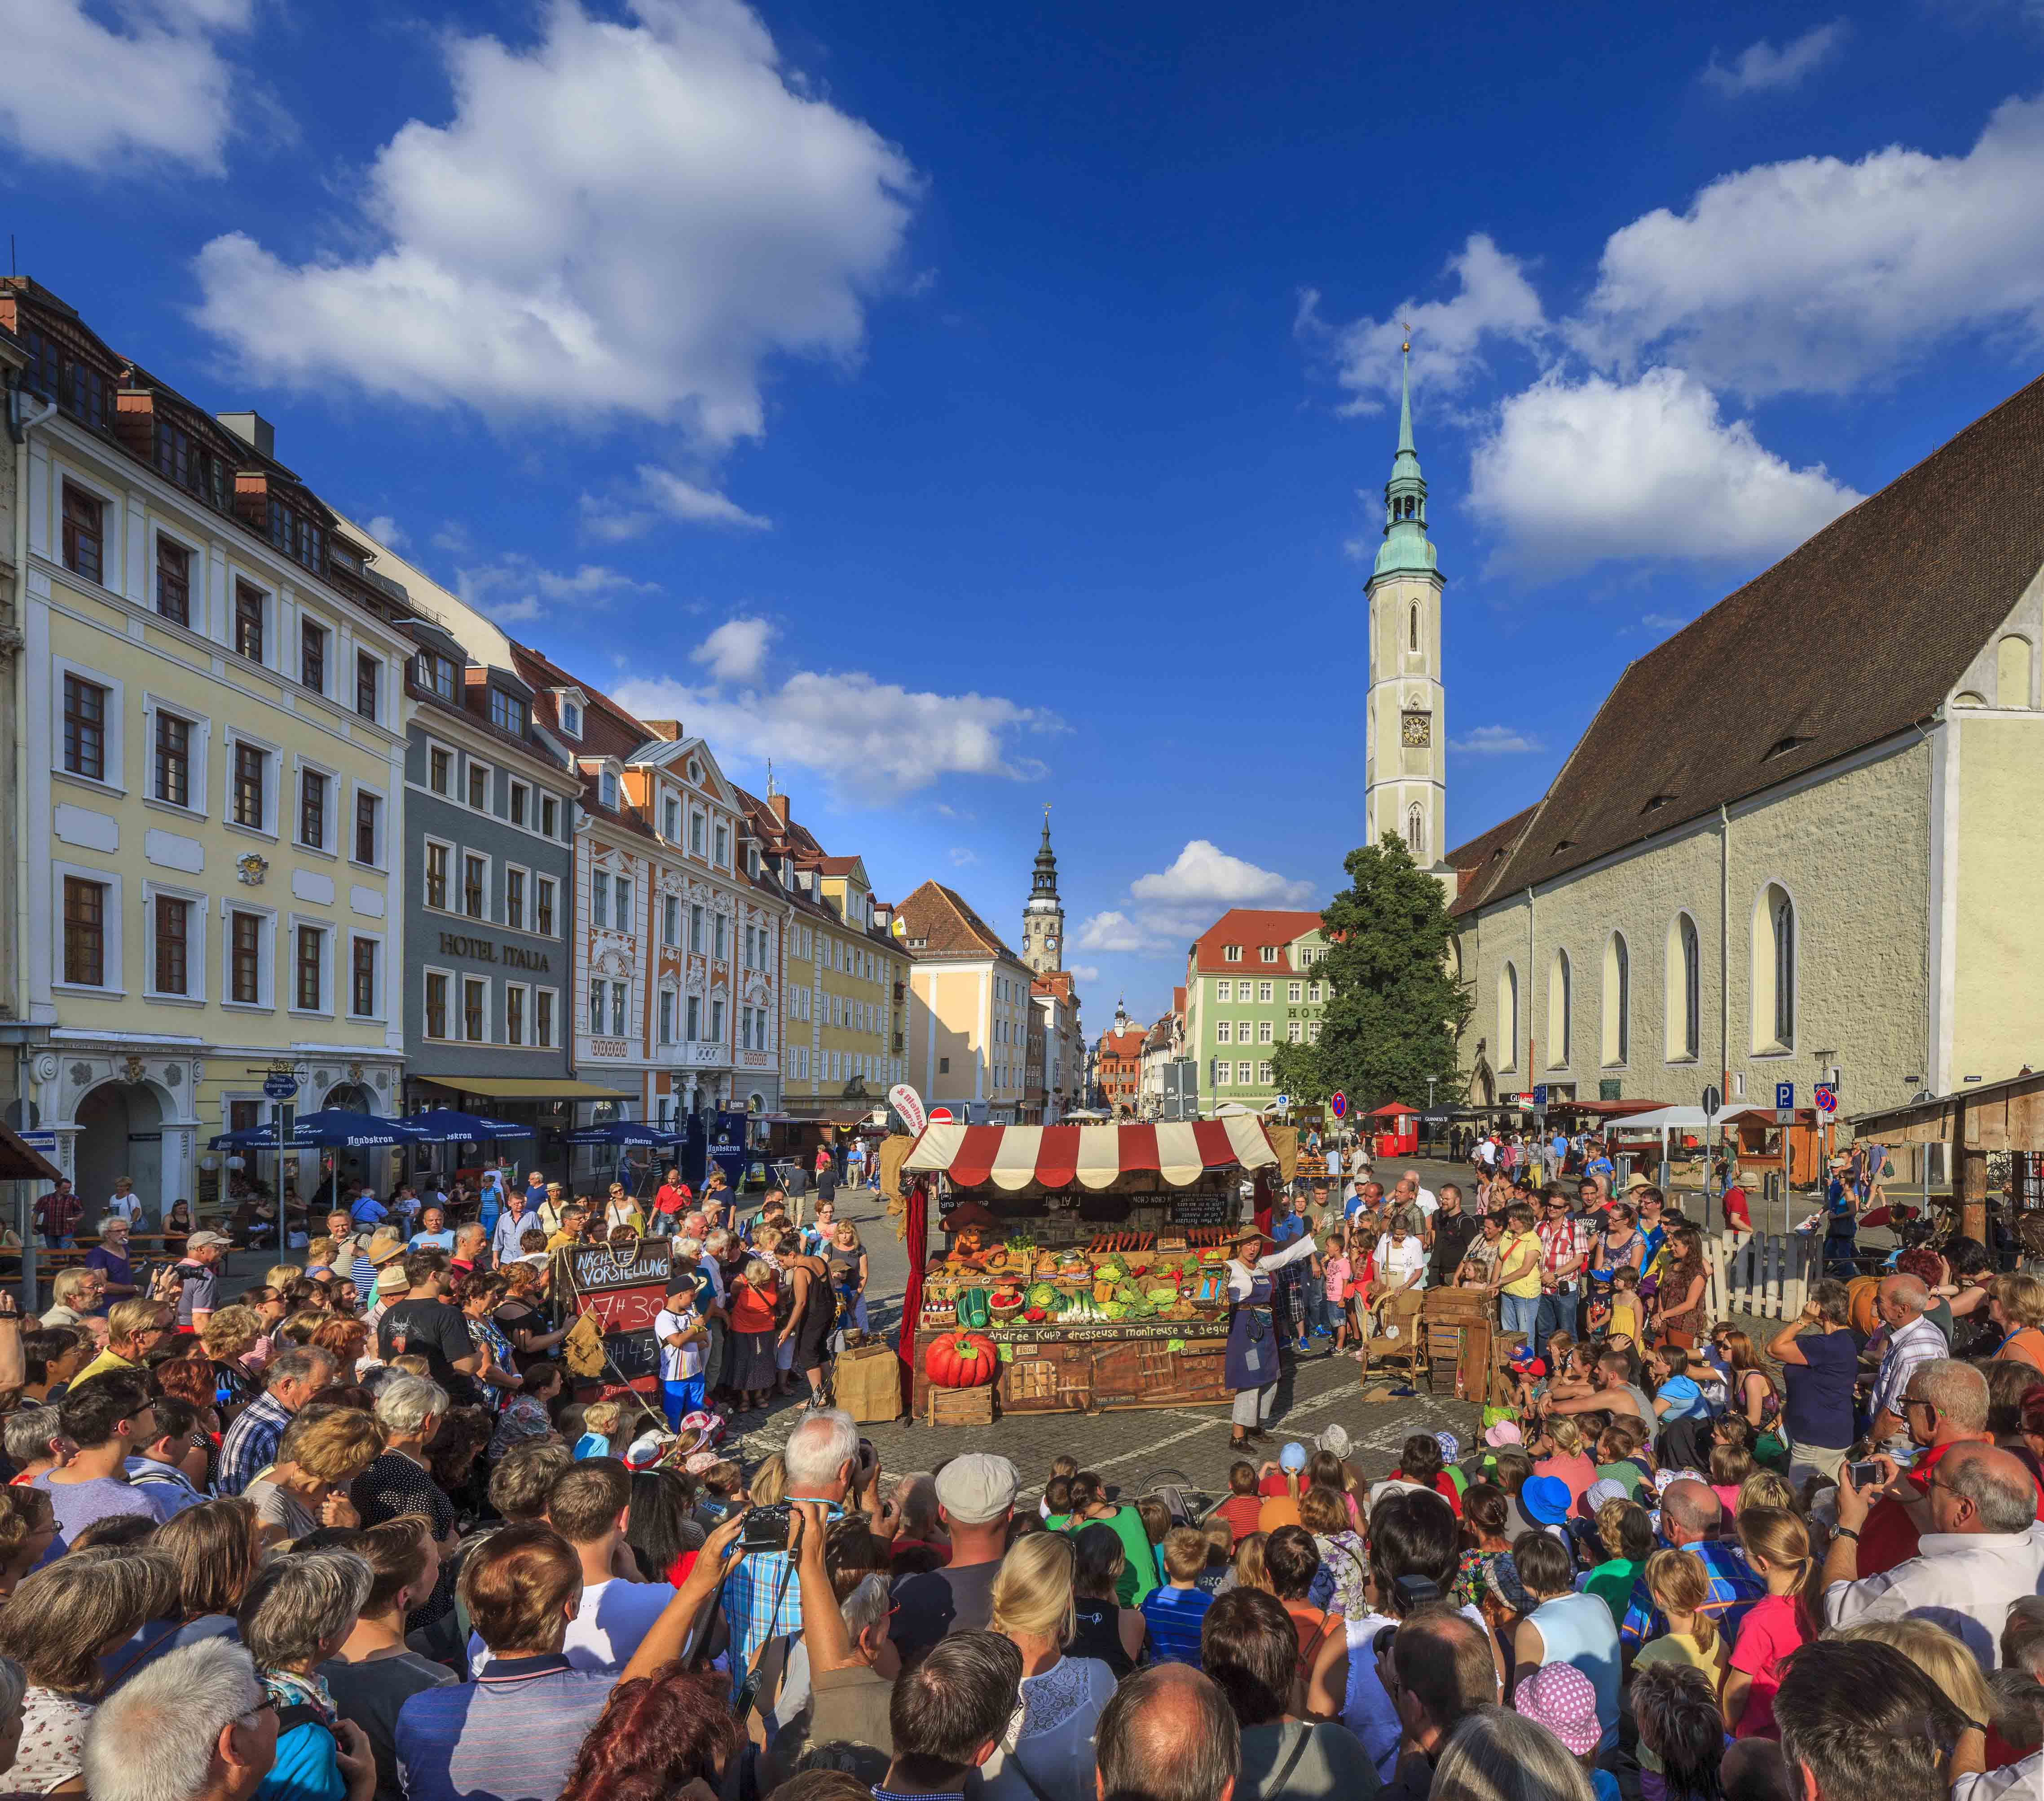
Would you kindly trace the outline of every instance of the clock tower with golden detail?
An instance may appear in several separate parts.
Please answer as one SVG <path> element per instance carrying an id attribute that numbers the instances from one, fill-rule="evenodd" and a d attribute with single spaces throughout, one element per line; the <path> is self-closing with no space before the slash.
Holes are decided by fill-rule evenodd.
<path id="1" fill-rule="evenodd" d="M 1409 341 L 1404 345 L 1398 442 L 1385 494 L 1384 538 L 1366 587 L 1370 613 L 1369 683 L 1366 703 L 1365 836 L 1374 845 L 1390 832 L 1404 841 L 1421 868 L 1442 872 L 1446 845 L 1444 691 L 1441 679 L 1443 579 L 1426 527 L 1427 487 L 1413 443 L 1409 391 Z"/>

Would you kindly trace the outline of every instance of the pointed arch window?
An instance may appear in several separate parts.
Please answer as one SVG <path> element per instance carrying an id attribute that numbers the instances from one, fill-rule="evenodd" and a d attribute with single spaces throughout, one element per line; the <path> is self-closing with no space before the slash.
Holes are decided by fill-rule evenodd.
<path id="1" fill-rule="evenodd" d="M 1417 604 L 1414 603 L 1410 608 L 1409 628 L 1409 649 L 1415 653 L 1420 649 L 1420 614 Z"/>
<path id="2" fill-rule="evenodd" d="M 1623 934 L 1614 932 L 1606 943 L 1602 989 L 1600 1061 L 1607 1067 L 1623 1067 L 1629 1060 L 1630 974 L 1628 945 Z"/>
<path id="3" fill-rule="evenodd" d="M 1551 960 L 1547 993 L 1546 1036 L 1550 1068 L 1566 1068 L 1571 1061 L 1572 972 L 1570 961 L 1565 950 L 1557 949 Z"/>
<path id="4" fill-rule="evenodd" d="M 1665 1056 L 1668 1061 L 1693 1061 L 1699 1056 L 1700 1034 L 1700 941 L 1696 922 L 1687 912 L 1679 912 L 1669 923 L 1665 951 L 1663 1010 L 1665 1033 Z"/>
<path id="5" fill-rule="evenodd" d="M 1499 973 L 1496 985 L 1496 1042 L 1500 1050 L 1497 1067 L 1500 1071 L 1516 1071 L 1520 1033 L 1519 1022 L 1519 981 L 1515 965 L 1507 961 Z"/>
<path id="6" fill-rule="evenodd" d="M 1424 815 L 1421 806 L 1416 802 L 1408 807 L 1405 821 L 1405 839 L 1408 849 L 1416 860 L 1424 857 L 1427 852 Z"/>
<path id="7" fill-rule="evenodd" d="M 1789 1051 L 1794 1048 L 1797 1020 L 1797 921 L 1794 902 L 1779 883 L 1769 884 L 1758 898 L 1753 917 L 1750 981 L 1752 1049 L 1755 1053 Z"/>

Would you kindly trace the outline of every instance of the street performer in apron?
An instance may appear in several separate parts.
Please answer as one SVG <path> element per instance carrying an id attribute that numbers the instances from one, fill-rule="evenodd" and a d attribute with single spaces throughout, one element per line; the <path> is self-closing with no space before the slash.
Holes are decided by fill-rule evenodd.
<path id="1" fill-rule="evenodd" d="M 1260 1437 L 1274 1407 L 1276 1384 L 1278 1376 L 1278 1337 L 1273 1314 L 1273 1272 L 1316 1251 L 1315 1239 L 1305 1233 L 1267 1258 L 1261 1256 L 1264 1235 L 1252 1225 L 1239 1232 L 1231 1242 L 1235 1255 L 1227 1265 L 1231 1320 L 1225 1367 L 1226 1380 L 1235 1391 L 1231 1446 L 1245 1447 L 1253 1437 Z"/>

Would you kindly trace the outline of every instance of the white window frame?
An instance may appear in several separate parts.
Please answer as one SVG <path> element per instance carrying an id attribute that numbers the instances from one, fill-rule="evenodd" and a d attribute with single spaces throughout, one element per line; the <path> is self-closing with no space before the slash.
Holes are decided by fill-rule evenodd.
<path id="1" fill-rule="evenodd" d="M 294 686 L 302 691 L 332 698 L 328 685 L 341 636 L 336 624 L 324 614 L 301 603 L 294 609 L 299 629 L 295 638 L 295 652 L 299 667 L 291 677 Z M 325 641 L 322 652 L 322 683 L 318 688 L 308 686 L 303 679 L 303 633 L 306 624 L 313 625 L 324 634 Z"/>
<path id="2" fill-rule="evenodd" d="M 591 926 L 598 929 L 609 929 L 613 909 L 611 891 L 611 871 L 607 868 L 597 868 L 593 864 L 590 869 L 588 909 Z M 603 903 L 600 910 L 597 906 L 597 883 L 601 880 Z"/>
<path id="3" fill-rule="evenodd" d="M 582 737 L 585 702 L 576 694 L 559 688 L 551 691 L 555 697 L 557 727 L 564 737 L 579 741 Z M 568 716 L 571 711 L 574 716 L 571 724 Z"/>
<path id="4" fill-rule="evenodd" d="M 634 875 L 631 873 L 613 871 L 612 878 L 613 917 L 618 922 L 613 929 L 636 938 Z"/>
<path id="5" fill-rule="evenodd" d="M 459 747 L 426 733 L 422 738 L 425 752 L 420 786 L 421 791 L 459 805 L 460 798 L 455 791 L 459 778 L 461 765 Z M 448 758 L 449 788 L 444 791 L 432 787 L 434 752 L 444 752 Z"/>
<path id="6" fill-rule="evenodd" d="M 1253 1068 L 1252 1063 L 1239 1061 L 1236 1065 L 1237 1086 L 1251 1086 L 1251 1073 Z"/>
<path id="7" fill-rule="evenodd" d="M 434 1043 L 454 1043 L 461 1041 L 456 1033 L 458 996 L 455 971 L 444 967 L 428 964 L 421 969 L 421 1035 L 422 1041 Z M 444 1033 L 436 1035 L 430 1029 L 431 1010 L 428 991 L 430 981 L 436 976 L 447 983 L 448 997 L 444 1022 L 448 1029 Z"/>
<path id="8" fill-rule="evenodd" d="M 1274 1042 L 1274 1022 L 1267 1018 L 1258 1022 L 1257 1042 L 1260 1045 L 1268 1045 Z"/>
<path id="9" fill-rule="evenodd" d="M 491 1045 L 495 1043 L 493 998 L 494 984 L 488 976 L 462 972 L 457 989 L 457 1010 L 452 1023 L 459 1028 L 456 1041 L 471 1045 Z M 479 983 L 482 990 L 482 1037 L 471 1038 L 467 1032 L 468 990 L 470 983 Z"/>
<path id="10" fill-rule="evenodd" d="M 177 818 L 190 821 L 209 818 L 206 804 L 212 721 L 183 705 L 144 689 L 142 698 L 144 763 L 141 794 L 144 804 Z M 184 805 L 161 799 L 155 792 L 155 741 L 158 714 L 167 714 L 186 722 L 190 729 L 187 740 L 190 767 L 187 790 L 192 801 Z"/>
<path id="11" fill-rule="evenodd" d="M 1258 983 L 1257 1004 L 1272 1004 L 1274 995 L 1274 985 L 1267 980 Z"/>
<path id="12" fill-rule="evenodd" d="M 535 872 L 532 877 L 532 936 L 557 937 L 561 935 L 559 897 L 560 884 L 557 877 Z M 551 901 L 548 910 L 554 917 L 554 926 L 551 932 L 542 932 L 537 923 L 540 917 L 540 891 L 543 886 L 550 891 Z"/>
<path id="13" fill-rule="evenodd" d="M 381 1022 L 387 1020 L 390 964 L 388 942 L 385 933 L 359 929 L 350 925 L 346 933 L 350 955 L 347 961 L 345 1003 L 347 1010 L 343 1017 L 356 1022 Z M 358 941 L 373 942 L 377 947 L 375 987 L 373 1011 L 364 1014 L 354 1011 L 354 944 Z M 342 998 L 336 991 L 336 1002 Z"/>
<path id="14" fill-rule="evenodd" d="M 419 874 L 421 905 L 426 910 L 451 917 L 459 916 L 454 903 L 458 891 L 459 873 L 456 860 L 459 847 L 452 841 L 428 833 L 421 836 L 422 851 Z M 444 904 L 436 906 L 429 899 L 428 872 L 432 851 L 436 848 L 447 852 L 447 875 Z"/>
<path id="15" fill-rule="evenodd" d="M 336 1018 L 334 957 L 337 929 L 331 918 L 294 912 L 287 916 L 291 960 L 289 978 L 287 1014 L 300 1018 Z M 321 977 L 323 1005 L 314 1009 L 298 1006 L 298 951 L 300 931 L 308 928 L 321 933 Z"/>
<path id="16" fill-rule="evenodd" d="M 729 868 L 731 835 L 728 823 L 720 821 L 714 821 L 712 828 L 712 860 L 714 866 L 720 868 Z"/>
<path id="17" fill-rule="evenodd" d="M 505 860 L 502 867 L 498 902 L 498 922 L 506 929 L 529 933 L 532 906 L 533 876 L 529 868 Z M 509 917 L 511 877 L 515 875 L 523 879 L 521 922 L 513 926 Z"/>
<path id="18" fill-rule="evenodd" d="M 506 1049 L 528 1049 L 532 1023 L 531 986 L 523 983 L 507 983 L 503 985 L 503 1044 Z M 521 1037 L 514 1041 L 510 1035 L 513 1010 L 512 996 L 519 996 Z"/>
<path id="19" fill-rule="evenodd" d="M 688 825 L 689 834 L 686 848 L 688 853 L 697 857 L 707 859 L 707 816 L 701 809 L 692 807 L 688 811 Z"/>
<path id="20" fill-rule="evenodd" d="M 461 776 L 462 783 L 459 803 L 469 810 L 486 818 L 497 818 L 494 810 L 494 779 L 498 766 L 471 753 L 464 752 Z M 468 799 L 472 790 L 474 773 L 479 770 L 484 776 L 484 802 L 478 808 Z"/>
<path id="21" fill-rule="evenodd" d="M 279 822 L 282 773 L 286 766 L 282 746 L 229 723 L 223 729 L 221 824 L 226 829 L 242 836 L 261 838 L 273 844 L 279 841 Z M 244 825 L 234 817 L 233 792 L 236 749 L 244 743 L 270 759 L 264 785 L 263 823 L 259 827 Z"/>
<path id="22" fill-rule="evenodd" d="M 143 607 L 157 628 L 184 631 L 197 637 L 207 638 L 211 599 L 204 579 L 207 567 L 206 549 L 166 516 L 153 514 L 149 518 L 144 569 Z M 188 616 L 193 622 L 181 626 L 157 610 L 157 597 L 159 541 L 166 538 L 187 554 Z"/>
<path id="23" fill-rule="evenodd" d="M 262 668 L 279 676 L 282 675 L 281 632 L 282 606 L 277 584 L 259 571 L 250 570 L 229 559 L 227 564 L 225 590 L 225 610 L 223 644 L 225 654 L 241 666 Z M 236 625 L 239 588 L 244 585 L 256 593 L 261 602 L 264 656 L 260 661 L 247 658 L 236 649 Z"/>
<path id="24" fill-rule="evenodd" d="M 1242 960 L 1242 947 L 1239 945 L 1228 945 L 1223 947 L 1224 960 L 1231 963 L 1239 963 Z"/>
<path id="25" fill-rule="evenodd" d="M 221 922 L 219 949 L 220 1006 L 227 1010 L 246 1013 L 276 1011 L 275 990 L 276 937 L 279 915 L 275 908 L 250 904 L 237 897 L 221 896 L 218 902 L 218 915 Z M 258 999 L 254 1003 L 232 999 L 233 914 L 250 914 L 262 922 L 258 952 Z"/>
<path id="26" fill-rule="evenodd" d="M 1293 979 L 1287 983 L 1287 1004 L 1295 1005 L 1302 1003 L 1304 983 Z"/>
<path id="27" fill-rule="evenodd" d="M 333 843 L 339 800 L 346 790 L 340 772 L 331 765 L 301 755 L 293 756 L 293 832 L 288 841 L 294 851 L 338 861 L 342 860 Z M 328 842 L 323 848 L 306 845 L 298 834 L 302 822 L 303 778 L 307 772 L 321 776 L 326 780 L 328 795 L 325 822 Z M 351 817 L 348 827 L 352 836 L 352 823 Z"/>
<path id="28" fill-rule="evenodd" d="M 598 772 L 599 804 L 607 810 L 616 811 L 620 810 L 621 799 L 621 784 L 617 772 L 605 768 Z"/>
<path id="29" fill-rule="evenodd" d="M 169 1005 L 201 1006 L 207 1004 L 206 931 L 210 896 L 203 891 L 188 888 L 172 883 L 145 879 L 142 884 L 144 949 L 141 990 L 144 1000 Z M 154 985 L 156 957 L 156 918 L 155 902 L 159 897 L 185 902 L 188 906 L 186 961 L 189 992 L 181 995 L 158 991 Z"/>
<path id="30" fill-rule="evenodd" d="M 52 991 L 64 994 L 105 998 L 124 998 L 126 993 L 123 933 L 125 918 L 124 881 L 120 872 L 55 861 L 50 865 L 52 904 L 51 968 Z M 69 983 L 63 979 L 64 964 L 63 920 L 63 882 L 67 876 L 102 885 L 108 890 L 102 924 L 102 976 L 108 979 L 98 986 Z"/>
<path id="31" fill-rule="evenodd" d="M 495 884 L 494 877 L 495 860 L 488 853 L 463 846 L 460 853 L 459 880 L 456 891 L 464 904 L 457 910 L 459 917 L 474 922 L 491 923 Z M 481 913 L 469 913 L 466 905 L 468 868 L 471 860 L 482 865 L 482 880 L 481 885 Z"/>
<path id="32" fill-rule="evenodd" d="M 375 849 L 375 861 L 364 864 L 355 856 L 357 805 L 351 804 L 347 813 L 346 828 L 348 848 L 345 859 L 353 866 L 388 874 L 390 868 L 389 850 L 392 798 L 386 788 L 358 780 L 352 784 L 352 802 L 359 802 L 359 797 L 366 794 L 378 801 Z"/>
<path id="33" fill-rule="evenodd" d="M 669 795 L 663 797 L 660 835 L 669 843 L 678 845 L 680 841 L 676 835 L 682 822 L 682 806 L 678 797 Z M 676 829 L 670 830 L 670 825 Z"/>
<path id="34" fill-rule="evenodd" d="M 533 791 L 530 783 L 514 778 L 508 780 L 505 822 L 521 829 L 530 829 L 532 811 Z M 521 796 L 523 799 L 523 806 L 520 806 Z"/>
<path id="35" fill-rule="evenodd" d="M 609 1016 L 612 1029 L 608 1036 L 628 1039 L 631 1037 L 631 985 L 613 979 L 609 982 Z M 619 1022 L 618 1002 L 620 995 L 624 1001 L 622 1024 Z"/>
<path id="36" fill-rule="evenodd" d="M 125 779 L 125 681 L 77 660 L 52 657 L 49 694 L 51 698 L 50 751 L 52 779 L 104 795 L 125 797 L 128 791 Z M 103 768 L 112 772 L 112 778 L 95 778 L 74 773 L 63 767 L 63 679 L 69 675 L 106 690 Z"/>
<path id="37" fill-rule="evenodd" d="M 655 1025 L 655 1044 L 661 1047 L 672 1046 L 676 1041 L 674 1034 L 678 1025 L 678 992 L 671 983 L 662 985 L 659 990 Z"/>
<path id="38" fill-rule="evenodd" d="M 355 661 L 351 671 L 345 709 L 352 718 L 387 728 L 391 723 L 385 702 L 390 691 L 389 686 L 390 666 L 388 659 L 357 640 L 351 641 Z M 373 720 L 361 714 L 358 704 L 359 668 L 364 660 L 374 665 L 376 711 Z"/>
<path id="39" fill-rule="evenodd" d="M 659 942 L 664 948 L 679 948 L 681 926 L 681 896 L 674 894 L 663 894 L 660 898 Z"/>
<path id="40" fill-rule="evenodd" d="M 100 578 L 94 585 L 104 593 L 125 597 L 125 571 L 128 509 L 122 495 L 95 475 L 60 456 L 51 458 L 48 559 L 71 582 L 82 587 L 89 579 L 68 568 L 63 562 L 63 532 L 64 518 L 63 489 L 67 481 L 100 502 L 102 506 Z"/>
<path id="41" fill-rule="evenodd" d="M 532 1044 L 530 1049 L 549 1050 L 559 1048 L 558 1035 L 561 1010 L 561 991 L 558 987 L 528 985 L 528 999 L 531 1008 Z M 548 1033 L 544 1041 L 540 1035 L 540 1003 L 542 996 L 547 999 Z"/>

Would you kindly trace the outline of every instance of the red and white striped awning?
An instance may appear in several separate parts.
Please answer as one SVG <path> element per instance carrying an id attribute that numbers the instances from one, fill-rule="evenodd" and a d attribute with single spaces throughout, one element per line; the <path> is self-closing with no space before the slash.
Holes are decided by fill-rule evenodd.
<path id="1" fill-rule="evenodd" d="M 1278 1160 L 1262 1125 L 1254 1117 L 1245 1114 L 1205 1121 L 1147 1124 L 1032 1126 L 932 1123 L 922 1133 L 902 1165 L 905 1172 L 943 1171 L 958 1187 L 977 1187 L 989 1182 L 1011 1192 L 1032 1186 L 1106 1188 L 1126 1172 L 1153 1172 L 1170 1186 L 1189 1186 L 1209 1169 L 1236 1167 L 1256 1170 Z"/>

